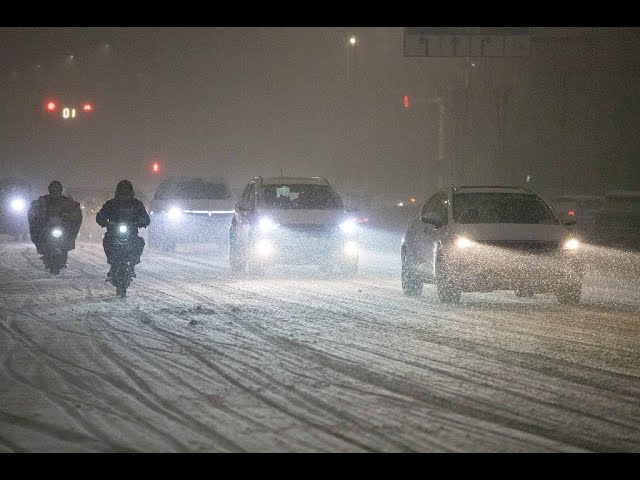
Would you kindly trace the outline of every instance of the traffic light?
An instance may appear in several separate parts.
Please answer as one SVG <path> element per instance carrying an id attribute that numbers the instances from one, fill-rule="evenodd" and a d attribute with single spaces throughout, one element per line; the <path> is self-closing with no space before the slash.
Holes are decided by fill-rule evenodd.
<path id="1" fill-rule="evenodd" d="M 152 164 L 151 168 L 152 172 L 156 174 L 160 172 L 160 166 L 159 162 L 155 161 Z"/>
<path id="2" fill-rule="evenodd" d="M 409 97 L 408 95 L 404 95 L 403 100 L 403 106 L 405 110 L 408 110 L 410 107 L 410 102 Z"/>

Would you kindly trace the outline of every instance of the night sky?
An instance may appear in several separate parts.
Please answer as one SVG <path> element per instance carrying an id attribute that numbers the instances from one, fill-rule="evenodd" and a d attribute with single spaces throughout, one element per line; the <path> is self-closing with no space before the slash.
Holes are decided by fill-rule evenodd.
<path id="1" fill-rule="evenodd" d="M 640 122 L 638 29 L 531 29 L 532 37 L 573 36 L 572 40 L 533 43 L 530 57 L 512 59 L 404 58 L 402 27 L 212 28 L 27 28 L 3 27 L 0 31 L 0 77 L 3 123 L 0 135 L 0 177 L 15 175 L 28 179 L 39 190 L 55 177 L 67 185 L 110 187 L 124 177 L 141 186 L 152 186 L 168 175 L 225 177 L 232 186 L 243 186 L 253 175 L 325 175 L 343 191 L 382 194 L 401 192 L 419 194 L 432 191 L 440 181 L 467 184 L 523 183 L 530 173 L 532 186 L 548 196 L 563 193 L 602 193 L 611 189 L 640 189 L 640 145 L 636 132 Z M 43 106 L 48 99 L 70 102 L 92 101 L 92 114 L 67 121 L 44 113 Z M 446 98 L 446 167 L 436 166 L 438 111 L 434 105 L 413 101 L 438 96 Z M 150 174 L 151 161 L 159 160 L 163 174 Z M 403 108 L 403 95 L 410 95 L 410 109 Z M 355 48 L 347 41 L 352 33 L 358 39 Z"/>

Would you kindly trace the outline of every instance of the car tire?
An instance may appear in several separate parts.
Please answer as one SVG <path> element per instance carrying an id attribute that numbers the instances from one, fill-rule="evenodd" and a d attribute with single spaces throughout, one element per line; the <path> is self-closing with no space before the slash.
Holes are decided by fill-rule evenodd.
<path id="1" fill-rule="evenodd" d="M 456 286 L 455 282 L 447 268 L 446 263 L 441 254 L 436 257 L 435 274 L 435 281 L 437 293 L 439 300 L 444 303 L 455 303 L 459 302 L 461 295 L 461 289 Z"/>
<path id="2" fill-rule="evenodd" d="M 419 296 L 422 292 L 424 283 L 422 279 L 413 269 L 404 249 L 403 248 L 401 255 L 402 263 L 401 280 L 402 290 L 405 296 Z"/>

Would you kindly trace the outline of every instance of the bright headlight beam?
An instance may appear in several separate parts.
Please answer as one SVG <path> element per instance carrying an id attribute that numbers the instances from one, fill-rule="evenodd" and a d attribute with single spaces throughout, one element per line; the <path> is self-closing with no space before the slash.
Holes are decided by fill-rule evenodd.
<path id="1" fill-rule="evenodd" d="M 172 207 L 168 210 L 167 215 L 170 220 L 177 220 L 181 217 L 183 213 L 181 209 L 177 207 Z"/>
<path id="2" fill-rule="evenodd" d="M 24 211 L 26 205 L 24 200 L 21 198 L 14 198 L 11 202 L 11 206 L 12 210 L 16 212 L 20 212 Z"/>
<path id="3" fill-rule="evenodd" d="M 275 230 L 277 227 L 279 225 L 269 218 L 265 217 L 260 219 L 258 224 L 260 231 L 261 231 L 265 233 Z"/>
<path id="4" fill-rule="evenodd" d="M 566 241 L 564 245 L 564 249 L 570 250 L 574 250 L 578 248 L 579 246 L 579 241 L 575 239 L 570 239 Z"/>
<path id="5" fill-rule="evenodd" d="M 58 238 L 61 236 L 62 236 L 62 230 L 58 228 L 54 228 L 51 233 L 53 237 Z"/>
<path id="6" fill-rule="evenodd" d="M 120 225 L 118 228 L 119 232 L 122 233 L 126 233 L 128 229 L 127 225 Z"/>
<path id="7" fill-rule="evenodd" d="M 348 219 L 340 224 L 340 228 L 343 233 L 347 234 L 351 234 L 355 232 L 357 227 L 355 220 L 351 219 Z"/>
<path id="8" fill-rule="evenodd" d="M 457 247 L 462 249 L 467 248 L 472 244 L 471 240 L 465 237 L 458 237 L 455 242 Z"/>

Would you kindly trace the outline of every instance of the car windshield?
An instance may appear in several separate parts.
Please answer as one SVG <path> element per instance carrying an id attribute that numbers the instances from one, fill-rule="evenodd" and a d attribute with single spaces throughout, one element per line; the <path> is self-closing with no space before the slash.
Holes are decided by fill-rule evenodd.
<path id="1" fill-rule="evenodd" d="M 181 182 L 170 185 L 164 188 L 159 189 L 155 197 L 160 200 L 163 199 L 224 199 L 229 198 L 230 194 L 228 188 L 224 183 L 196 181 L 190 182 Z"/>
<path id="2" fill-rule="evenodd" d="M 339 209 L 344 208 L 340 196 L 327 185 L 309 184 L 273 184 L 263 186 L 260 201 L 265 207 L 275 209 L 316 209 L 320 210 Z"/>
<path id="3" fill-rule="evenodd" d="M 535 195 L 510 193 L 481 193 L 459 193 L 453 195 L 453 217 L 455 222 L 465 224 L 499 223 L 522 224 L 558 224 L 557 220 L 546 205 Z"/>

